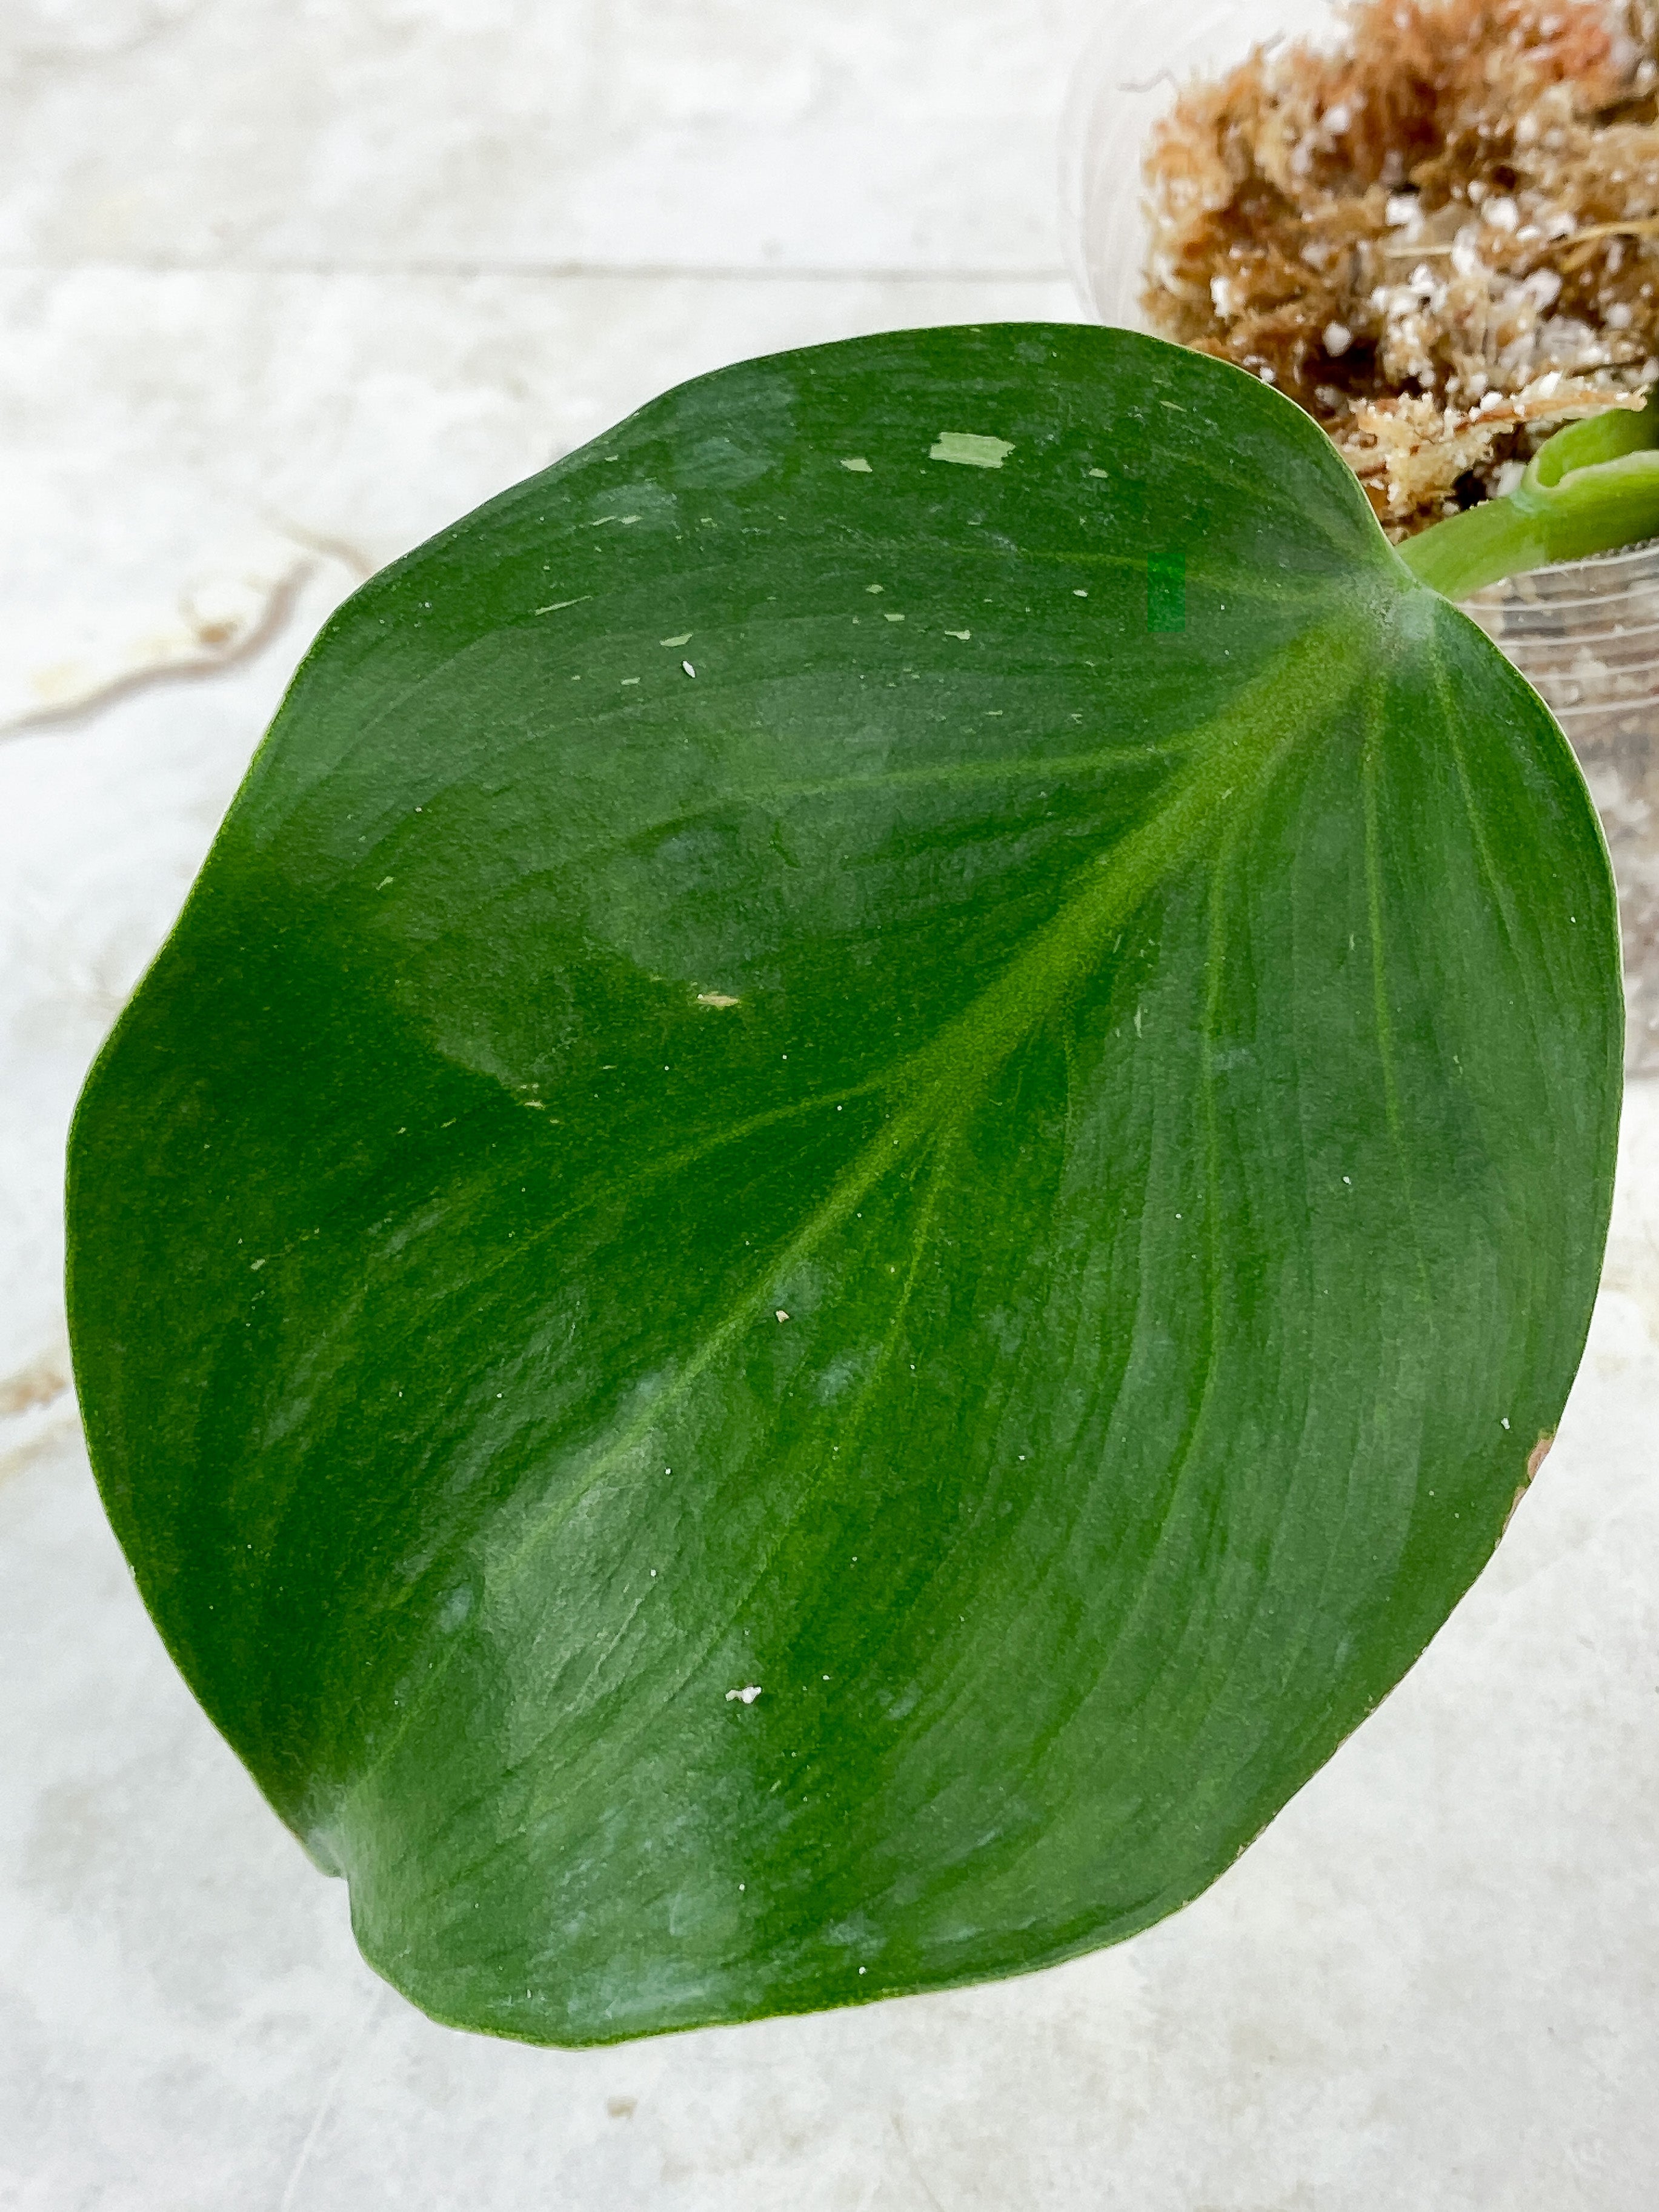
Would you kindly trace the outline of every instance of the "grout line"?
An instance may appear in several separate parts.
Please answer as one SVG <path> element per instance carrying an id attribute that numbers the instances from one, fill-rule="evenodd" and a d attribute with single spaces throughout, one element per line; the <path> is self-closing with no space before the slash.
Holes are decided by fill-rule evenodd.
<path id="1" fill-rule="evenodd" d="M 1072 283 L 1066 268 L 1042 269 L 744 266 L 465 260 L 389 262 L 280 259 L 231 262 L 162 257 L 130 257 L 70 258 L 57 261 L 0 258 L 0 275 L 61 276 L 84 271 L 214 275 L 228 276 L 343 276 L 418 278 L 513 277 L 608 282 L 655 282 L 943 284 L 961 283 L 1050 284 Z"/>

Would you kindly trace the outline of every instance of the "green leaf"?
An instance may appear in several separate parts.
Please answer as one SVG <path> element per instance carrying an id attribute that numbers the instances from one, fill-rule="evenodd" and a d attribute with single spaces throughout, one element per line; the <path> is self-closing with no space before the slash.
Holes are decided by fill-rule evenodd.
<path id="1" fill-rule="evenodd" d="M 901 333 L 745 364 L 680 388 L 378 576 L 334 617 L 293 685 L 177 927 L 91 1075 L 71 1139 L 71 1291 L 78 1378 L 102 1492 L 160 1629 L 202 1702 L 319 1863 L 349 1877 L 356 1930 L 372 1963 L 442 2021 L 573 2045 L 937 1987 L 1035 1967 L 1143 1929 L 1209 1884 L 1401 1675 L 1486 1560 L 1561 1407 L 1584 1339 L 1608 1211 L 1622 1040 L 1613 893 L 1595 816 L 1565 744 L 1538 699 L 1474 626 L 1407 573 L 1327 440 L 1281 397 L 1214 361 L 1113 331 L 1038 325 Z"/>

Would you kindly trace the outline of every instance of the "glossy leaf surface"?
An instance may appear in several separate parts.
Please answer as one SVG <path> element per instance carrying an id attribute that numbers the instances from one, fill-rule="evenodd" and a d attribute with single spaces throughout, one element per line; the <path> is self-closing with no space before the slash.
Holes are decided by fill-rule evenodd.
<path id="1" fill-rule="evenodd" d="M 176 929 L 89 1079 L 71 1143 L 71 1294 L 78 1376 L 102 1491 L 158 1625 L 201 1700 L 319 1861 L 349 1875 L 358 1938 L 379 1969 L 444 2021 L 562 2043 L 833 2004 L 1018 1971 L 1131 1934 L 1210 1883 L 1409 1666 L 1491 1552 L 1578 1361 L 1601 1255 L 1618 1107 L 1621 1017 L 1612 883 L 1583 781 L 1545 708 L 1472 625 L 1405 571 L 1326 439 L 1285 401 L 1229 367 L 1121 332 L 1036 325 L 898 334 L 743 365 L 680 389 L 376 577 L 331 622 L 296 680 Z"/>

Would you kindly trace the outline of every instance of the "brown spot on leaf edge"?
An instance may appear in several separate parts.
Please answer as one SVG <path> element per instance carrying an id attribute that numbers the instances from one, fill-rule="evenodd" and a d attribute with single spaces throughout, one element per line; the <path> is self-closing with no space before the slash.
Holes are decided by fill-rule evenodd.
<path id="1" fill-rule="evenodd" d="M 1548 1455 L 1554 1441 L 1554 1432 L 1540 1434 L 1528 1457 L 1524 1477 L 1517 1486 L 1506 1514 L 1504 1527 L 1506 1530 L 1518 1506 Z"/>

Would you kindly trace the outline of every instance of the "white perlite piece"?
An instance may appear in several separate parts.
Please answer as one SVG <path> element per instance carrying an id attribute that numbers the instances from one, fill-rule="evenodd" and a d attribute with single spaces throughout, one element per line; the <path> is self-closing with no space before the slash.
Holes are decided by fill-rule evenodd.
<path id="1" fill-rule="evenodd" d="M 752 1704 L 763 1692 L 761 1686 L 749 1685 L 739 1689 L 736 1688 L 726 1692 L 726 1702 L 739 1700 L 746 1705 Z"/>

